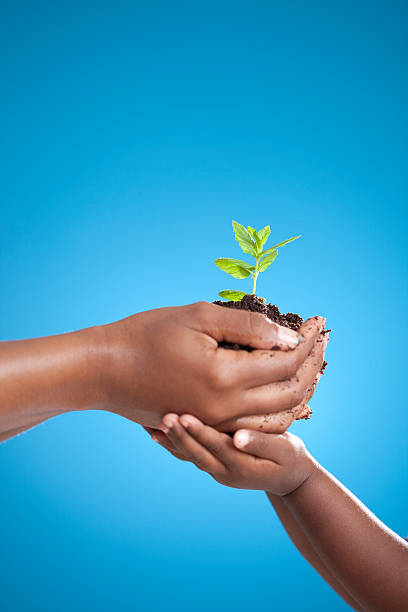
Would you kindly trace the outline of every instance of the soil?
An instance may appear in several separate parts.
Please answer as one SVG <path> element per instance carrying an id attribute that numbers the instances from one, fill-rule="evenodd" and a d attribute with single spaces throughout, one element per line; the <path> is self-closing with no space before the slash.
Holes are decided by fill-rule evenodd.
<path id="1" fill-rule="evenodd" d="M 282 326 L 288 327 L 297 332 L 303 321 L 302 317 L 300 315 L 293 313 L 282 314 L 276 305 L 266 303 L 263 299 L 251 294 L 247 294 L 239 302 L 231 301 L 222 301 L 218 300 L 213 303 L 227 308 L 231 308 L 241 310 L 246 310 L 263 314 L 273 321 Z M 219 347 L 235 350 L 242 350 L 252 351 L 253 349 L 249 347 L 237 344 L 233 344 L 222 342 Z"/>

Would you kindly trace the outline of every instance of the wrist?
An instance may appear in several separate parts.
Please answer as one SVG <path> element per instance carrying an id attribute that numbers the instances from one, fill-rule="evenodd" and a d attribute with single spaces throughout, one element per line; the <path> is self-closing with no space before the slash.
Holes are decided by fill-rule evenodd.
<path id="1" fill-rule="evenodd" d="M 319 469 L 319 465 L 312 455 L 305 449 L 305 455 L 304 459 L 302 463 L 301 476 L 298 482 L 294 488 L 289 492 L 283 496 L 287 500 L 294 497 L 301 491 L 303 491 L 309 487 L 314 479 L 318 473 Z"/>
<path id="2" fill-rule="evenodd" d="M 97 409 L 103 409 L 127 416 L 124 411 L 128 405 L 132 404 L 131 413 L 135 406 L 136 390 L 139 384 L 139 378 L 145 359 L 143 348 L 143 340 L 144 326 L 140 323 L 141 315 L 134 315 L 122 320 L 85 331 L 91 332 L 93 350 L 90 358 L 91 378 L 94 382 L 96 392 L 91 399 Z"/>
<path id="3" fill-rule="evenodd" d="M 106 384 L 108 368 L 106 330 L 105 326 L 95 326 L 97 327 L 86 328 L 72 334 L 71 342 L 75 345 L 73 349 L 72 379 L 71 392 L 72 401 L 71 405 L 73 410 L 80 410 L 101 409 L 105 408 L 106 400 Z"/>

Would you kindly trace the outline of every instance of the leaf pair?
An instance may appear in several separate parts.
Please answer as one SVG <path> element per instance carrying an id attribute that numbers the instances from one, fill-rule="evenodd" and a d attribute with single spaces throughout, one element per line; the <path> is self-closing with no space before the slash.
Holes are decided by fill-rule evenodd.
<path id="1" fill-rule="evenodd" d="M 258 232 L 249 225 L 247 229 L 242 225 L 233 220 L 232 222 L 233 228 L 236 239 L 244 253 L 250 254 L 256 258 L 262 251 L 263 246 L 267 240 L 270 234 L 270 226 L 265 227 Z"/>
<path id="2" fill-rule="evenodd" d="M 236 221 L 232 221 L 235 237 L 243 252 L 255 257 L 255 265 L 251 265 L 241 260 L 229 258 L 219 258 L 215 260 L 215 264 L 222 270 L 226 272 L 235 278 L 242 279 L 249 277 L 253 278 L 253 293 L 255 293 L 256 285 L 256 281 L 259 274 L 267 269 L 276 258 L 278 253 L 277 249 L 299 238 L 301 236 L 296 236 L 281 242 L 264 251 L 263 248 L 267 241 L 271 233 L 270 226 L 266 226 L 258 231 L 249 225 L 247 229 Z M 220 296 L 233 301 L 239 301 L 246 293 L 241 291 L 227 290 L 219 293 Z"/>

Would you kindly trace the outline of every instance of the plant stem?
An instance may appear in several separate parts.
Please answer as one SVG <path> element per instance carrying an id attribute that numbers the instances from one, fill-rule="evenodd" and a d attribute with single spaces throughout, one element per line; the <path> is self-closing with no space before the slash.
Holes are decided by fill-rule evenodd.
<path id="1" fill-rule="evenodd" d="M 253 280 L 253 287 L 252 294 L 255 294 L 256 290 L 256 286 L 257 278 L 259 273 L 258 270 L 258 266 L 260 258 L 261 257 L 257 257 L 256 260 L 256 266 L 254 271 Z"/>

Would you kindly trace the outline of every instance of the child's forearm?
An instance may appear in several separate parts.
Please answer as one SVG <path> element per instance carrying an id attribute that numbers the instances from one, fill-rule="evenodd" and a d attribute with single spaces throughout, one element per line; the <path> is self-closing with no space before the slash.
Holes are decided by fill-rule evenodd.
<path id="1" fill-rule="evenodd" d="M 363 610 L 384 611 L 400 611 L 408 608 L 408 544 L 388 528 L 376 517 L 336 479 L 320 466 L 316 464 L 313 474 L 298 489 L 283 498 L 285 503 L 312 546 L 328 570 L 345 588 L 360 605 Z"/>
<path id="2" fill-rule="evenodd" d="M 343 586 L 332 574 L 323 562 L 302 530 L 286 502 L 285 498 L 283 498 L 267 493 L 267 495 L 288 535 L 298 550 L 302 555 L 331 587 L 354 609 L 358 611 L 363 610 L 350 595 Z"/>

